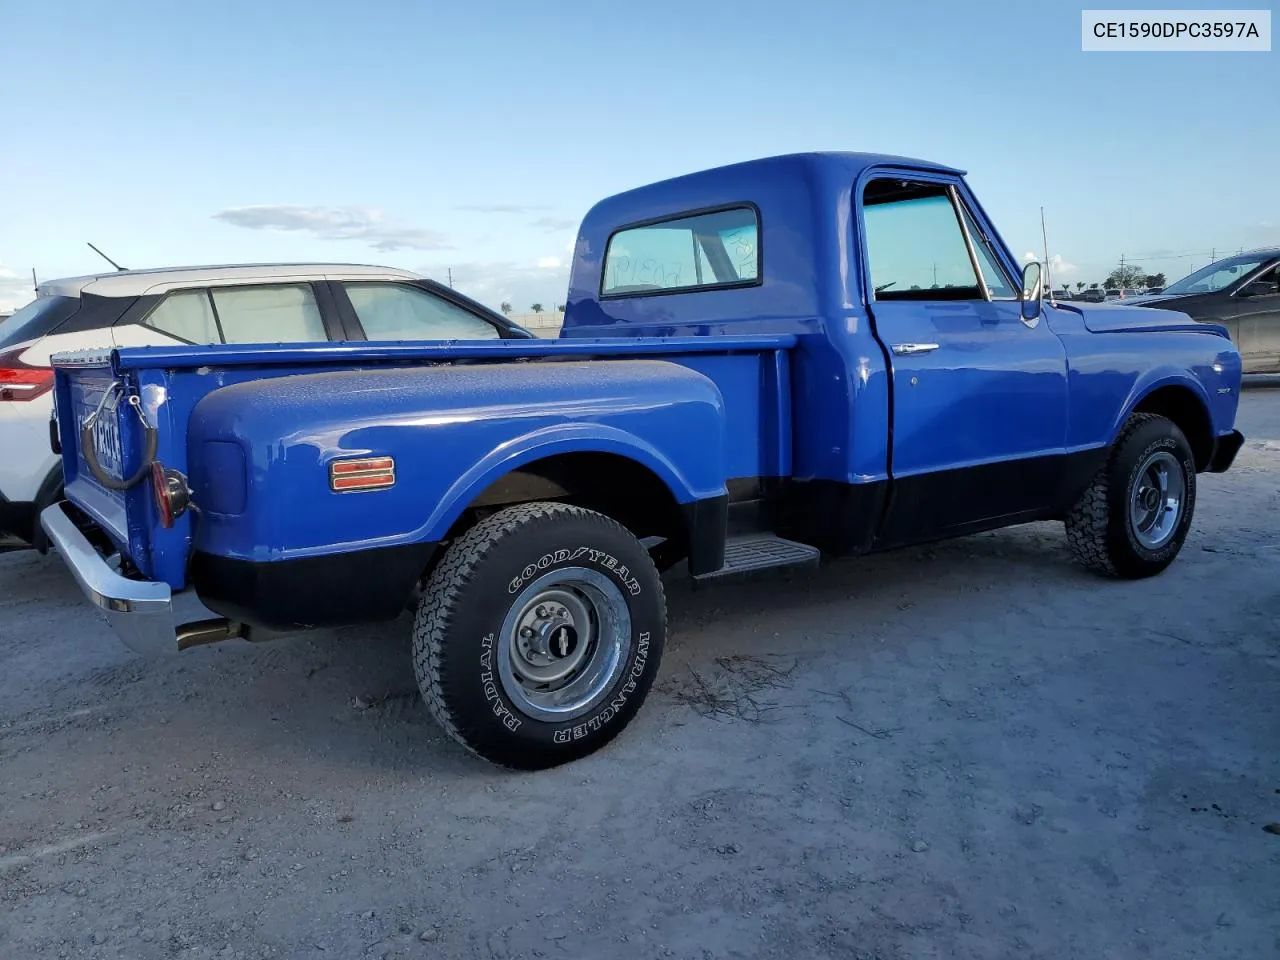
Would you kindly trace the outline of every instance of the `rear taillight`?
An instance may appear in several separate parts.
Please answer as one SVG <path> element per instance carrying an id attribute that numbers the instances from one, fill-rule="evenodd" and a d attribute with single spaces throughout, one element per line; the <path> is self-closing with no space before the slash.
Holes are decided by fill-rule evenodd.
<path id="1" fill-rule="evenodd" d="M 187 509 L 190 503 L 190 492 L 184 477 L 179 471 L 164 467 L 158 460 L 152 462 L 151 468 L 153 492 L 161 525 L 165 528 L 171 528 L 175 518 L 182 515 Z"/>
<path id="2" fill-rule="evenodd" d="M 0 354 L 0 402 L 9 401 L 29 401 L 43 395 L 51 390 L 54 382 L 54 371 L 48 367 L 33 366 L 22 362 L 18 357 L 25 349 Z"/>

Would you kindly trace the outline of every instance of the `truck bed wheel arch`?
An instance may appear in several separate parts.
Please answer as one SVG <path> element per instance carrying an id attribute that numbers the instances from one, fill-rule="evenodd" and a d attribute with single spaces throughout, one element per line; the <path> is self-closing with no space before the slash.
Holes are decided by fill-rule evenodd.
<path id="1" fill-rule="evenodd" d="M 1213 453 L 1214 437 L 1211 418 L 1206 404 L 1190 386 L 1182 383 L 1166 383 L 1144 394 L 1127 413 L 1125 417 L 1138 413 L 1150 413 L 1165 417 L 1178 426 L 1191 446 L 1197 470 L 1204 470 L 1208 465 Z"/>
<path id="2" fill-rule="evenodd" d="M 428 540 L 453 540 L 493 511 L 518 503 L 553 500 L 575 504 L 608 515 L 640 537 L 661 536 L 664 541 L 655 560 L 662 569 L 688 556 L 692 566 L 718 568 L 722 561 L 723 540 L 706 531 L 722 529 L 714 514 L 726 510 L 726 489 L 701 491 L 694 487 L 666 460 L 635 443 L 601 443 L 599 438 L 560 438 L 554 442 L 528 443 L 522 451 L 493 462 L 481 462 L 456 483 L 434 513 L 428 525 Z"/>

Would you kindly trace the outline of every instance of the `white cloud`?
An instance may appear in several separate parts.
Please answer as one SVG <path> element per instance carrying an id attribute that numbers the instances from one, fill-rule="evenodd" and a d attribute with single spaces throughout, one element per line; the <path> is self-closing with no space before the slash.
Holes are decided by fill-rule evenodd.
<path id="1" fill-rule="evenodd" d="M 1055 286 L 1079 275 L 1080 269 L 1077 265 L 1064 260 L 1061 254 L 1052 254 L 1048 266 L 1049 274 Z M 1029 251 L 1023 254 L 1023 262 L 1029 262 L 1041 259 L 1041 255 Z"/>
<path id="2" fill-rule="evenodd" d="M 540 269 L 557 269 L 561 267 L 562 263 L 561 259 L 556 256 L 546 256 L 538 259 L 537 266 Z"/>
<path id="3" fill-rule="evenodd" d="M 1080 273 L 1078 266 L 1064 260 L 1060 254 L 1053 254 L 1050 260 L 1050 275 L 1055 281 L 1064 280 L 1075 277 Z"/>
<path id="4" fill-rule="evenodd" d="M 522 214 L 547 210 L 551 208 L 544 205 L 529 205 L 502 203 L 492 204 L 472 204 L 456 206 L 457 210 L 470 212 L 500 214 Z"/>
<path id="5" fill-rule="evenodd" d="M 571 229 L 578 225 L 578 221 L 570 218 L 557 216 L 544 216 L 531 221 L 530 226 L 551 233 L 559 232 Z"/>
<path id="6" fill-rule="evenodd" d="M 308 233 L 321 239 L 365 242 L 381 252 L 408 249 L 432 250 L 450 248 L 444 237 L 437 231 L 403 225 L 388 217 L 380 209 L 361 207 L 341 208 L 287 205 L 253 205 L 226 209 L 214 214 L 213 218 L 242 228 Z"/>

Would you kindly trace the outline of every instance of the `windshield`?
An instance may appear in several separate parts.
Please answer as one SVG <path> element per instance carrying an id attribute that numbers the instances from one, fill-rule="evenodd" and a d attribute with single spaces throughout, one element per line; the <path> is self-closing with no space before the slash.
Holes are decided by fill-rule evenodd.
<path id="1" fill-rule="evenodd" d="M 1216 292 L 1232 284 L 1277 255 L 1273 252 L 1263 254 L 1238 256 L 1221 260 L 1211 264 L 1168 286 L 1163 290 L 1163 294 L 1200 294 Z"/>
<path id="2" fill-rule="evenodd" d="M 47 334 L 75 312 L 79 305 L 78 298 L 62 297 L 44 297 L 34 300 L 0 323 L 0 350 L 27 341 L 37 339 Z"/>

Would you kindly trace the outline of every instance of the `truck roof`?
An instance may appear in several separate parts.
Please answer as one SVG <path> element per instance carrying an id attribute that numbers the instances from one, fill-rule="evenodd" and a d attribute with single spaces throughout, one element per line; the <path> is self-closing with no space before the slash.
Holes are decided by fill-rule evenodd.
<path id="1" fill-rule="evenodd" d="M 616 194 L 596 204 L 587 215 L 587 219 L 615 220 L 615 226 L 670 212 L 672 207 L 678 208 L 687 196 L 700 195 L 709 200 L 708 194 L 720 186 L 737 193 L 731 199 L 742 200 L 742 185 L 784 177 L 814 180 L 819 178 L 836 177 L 850 183 L 868 167 L 888 165 L 960 175 L 967 171 L 930 161 L 897 155 L 857 152 L 814 151 L 764 157 L 706 169 L 651 183 Z"/>
<path id="2" fill-rule="evenodd" d="M 202 285 L 223 285 L 248 282 L 305 281 L 324 279 L 381 279 L 396 280 L 421 279 L 418 274 L 385 266 L 336 263 L 258 263 L 202 266 L 191 266 L 117 271 L 48 280 L 37 285 L 37 297 L 57 296 L 78 297 L 84 293 L 108 297 L 131 297 L 163 293 L 173 289 Z"/>

